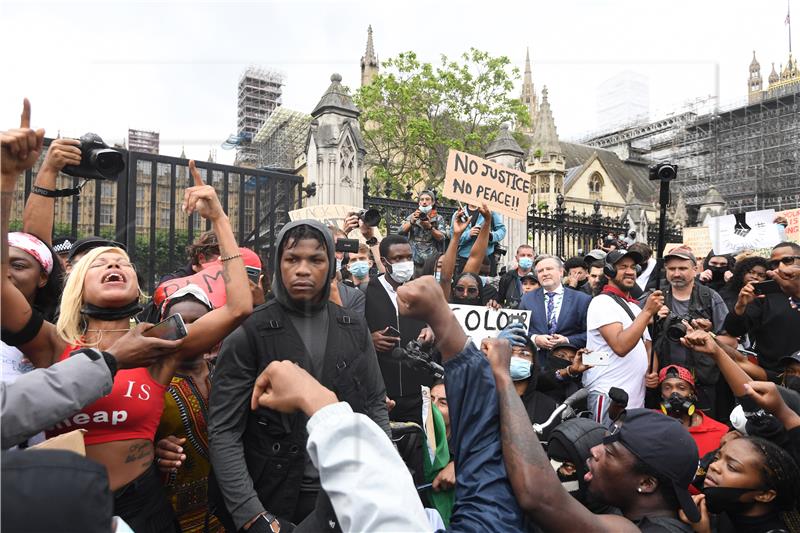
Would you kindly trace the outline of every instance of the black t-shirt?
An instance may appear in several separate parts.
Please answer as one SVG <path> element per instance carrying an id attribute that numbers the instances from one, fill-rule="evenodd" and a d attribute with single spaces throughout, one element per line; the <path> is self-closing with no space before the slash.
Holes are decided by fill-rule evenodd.
<path id="1" fill-rule="evenodd" d="M 682 522 L 678 518 L 658 516 L 659 517 L 644 517 L 641 519 L 633 522 L 643 533 L 693 533 L 692 527 Z"/>

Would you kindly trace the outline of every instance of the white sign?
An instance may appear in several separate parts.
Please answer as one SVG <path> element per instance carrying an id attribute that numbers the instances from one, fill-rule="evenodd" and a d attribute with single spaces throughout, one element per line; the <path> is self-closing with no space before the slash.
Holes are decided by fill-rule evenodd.
<path id="1" fill-rule="evenodd" d="M 452 311 L 467 335 L 472 337 L 476 345 L 480 345 L 481 340 L 495 337 L 512 321 L 522 322 L 527 332 L 530 322 L 531 311 L 527 310 L 504 309 L 496 310 L 487 307 L 455 304 L 449 304 Z"/>
<path id="2" fill-rule="evenodd" d="M 773 223 L 775 216 L 775 211 L 771 209 L 745 213 L 737 222 L 737 215 L 727 215 L 719 217 L 713 217 L 709 219 L 709 232 L 715 254 L 734 254 L 745 250 L 767 248 L 774 246 L 780 242 L 780 236 L 776 227 Z"/>

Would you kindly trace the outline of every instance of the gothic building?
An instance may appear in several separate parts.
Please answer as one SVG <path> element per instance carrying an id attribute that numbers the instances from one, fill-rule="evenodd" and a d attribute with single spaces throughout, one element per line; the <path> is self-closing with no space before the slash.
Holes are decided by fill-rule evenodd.
<path id="1" fill-rule="evenodd" d="M 361 59 L 360 63 L 361 71 L 361 86 L 369 85 L 372 81 L 379 71 L 379 64 L 377 56 L 375 53 L 373 41 L 373 31 L 371 25 L 368 28 L 368 35 L 365 54 Z"/>

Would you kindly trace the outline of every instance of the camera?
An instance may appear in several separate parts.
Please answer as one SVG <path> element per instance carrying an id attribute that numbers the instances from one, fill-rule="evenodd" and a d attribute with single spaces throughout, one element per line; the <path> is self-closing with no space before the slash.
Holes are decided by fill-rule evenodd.
<path id="1" fill-rule="evenodd" d="M 102 179 L 115 180 L 125 168 L 125 162 L 121 152 L 109 147 L 97 134 L 87 133 L 80 138 L 81 162 L 78 166 L 68 165 L 63 168 L 64 173 L 72 176 L 93 179 Z"/>
<path id="2" fill-rule="evenodd" d="M 704 318 L 699 316 L 693 316 L 690 314 L 684 315 L 680 315 L 670 312 L 665 321 L 665 328 L 666 336 L 670 341 L 678 342 L 687 334 L 687 330 L 686 326 L 683 322 L 685 321 L 689 323 L 696 318 Z"/>
<path id="3" fill-rule="evenodd" d="M 425 349 L 420 341 L 416 340 L 410 340 L 405 348 L 398 346 L 392 352 L 392 357 L 412 366 L 428 372 L 434 379 L 443 379 L 444 375 L 444 370 L 442 366 L 432 360 L 430 353 Z"/>
<path id="4" fill-rule="evenodd" d="M 422 212 L 420 212 L 419 219 L 419 221 L 428 221 L 429 218 L 427 214 Z"/>
<path id="5" fill-rule="evenodd" d="M 381 217 L 381 215 L 379 211 L 375 209 L 362 209 L 356 212 L 350 213 L 350 215 L 357 215 L 359 219 L 366 225 L 370 227 L 375 227 L 379 225 Z"/>
<path id="6" fill-rule="evenodd" d="M 677 177 L 678 167 L 677 165 L 668 163 L 658 163 L 660 164 L 653 165 L 649 167 L 649 179 L 652 181 L 672 181 Z"/>

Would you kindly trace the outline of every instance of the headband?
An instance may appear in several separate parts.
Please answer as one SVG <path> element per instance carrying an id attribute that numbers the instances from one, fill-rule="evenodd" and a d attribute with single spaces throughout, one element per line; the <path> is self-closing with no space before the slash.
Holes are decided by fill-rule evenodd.
<path id="1" fill-rule="evenodd" d="M 9 245 L 22 250 L 33 256 L 43 269 L 48 275 L 52 272 L 53 266 L 53 259 L 52 252 L 46 244 L 33 235 L 21 232 L 12 232 L 8 234 L 8 241 Z"/>

